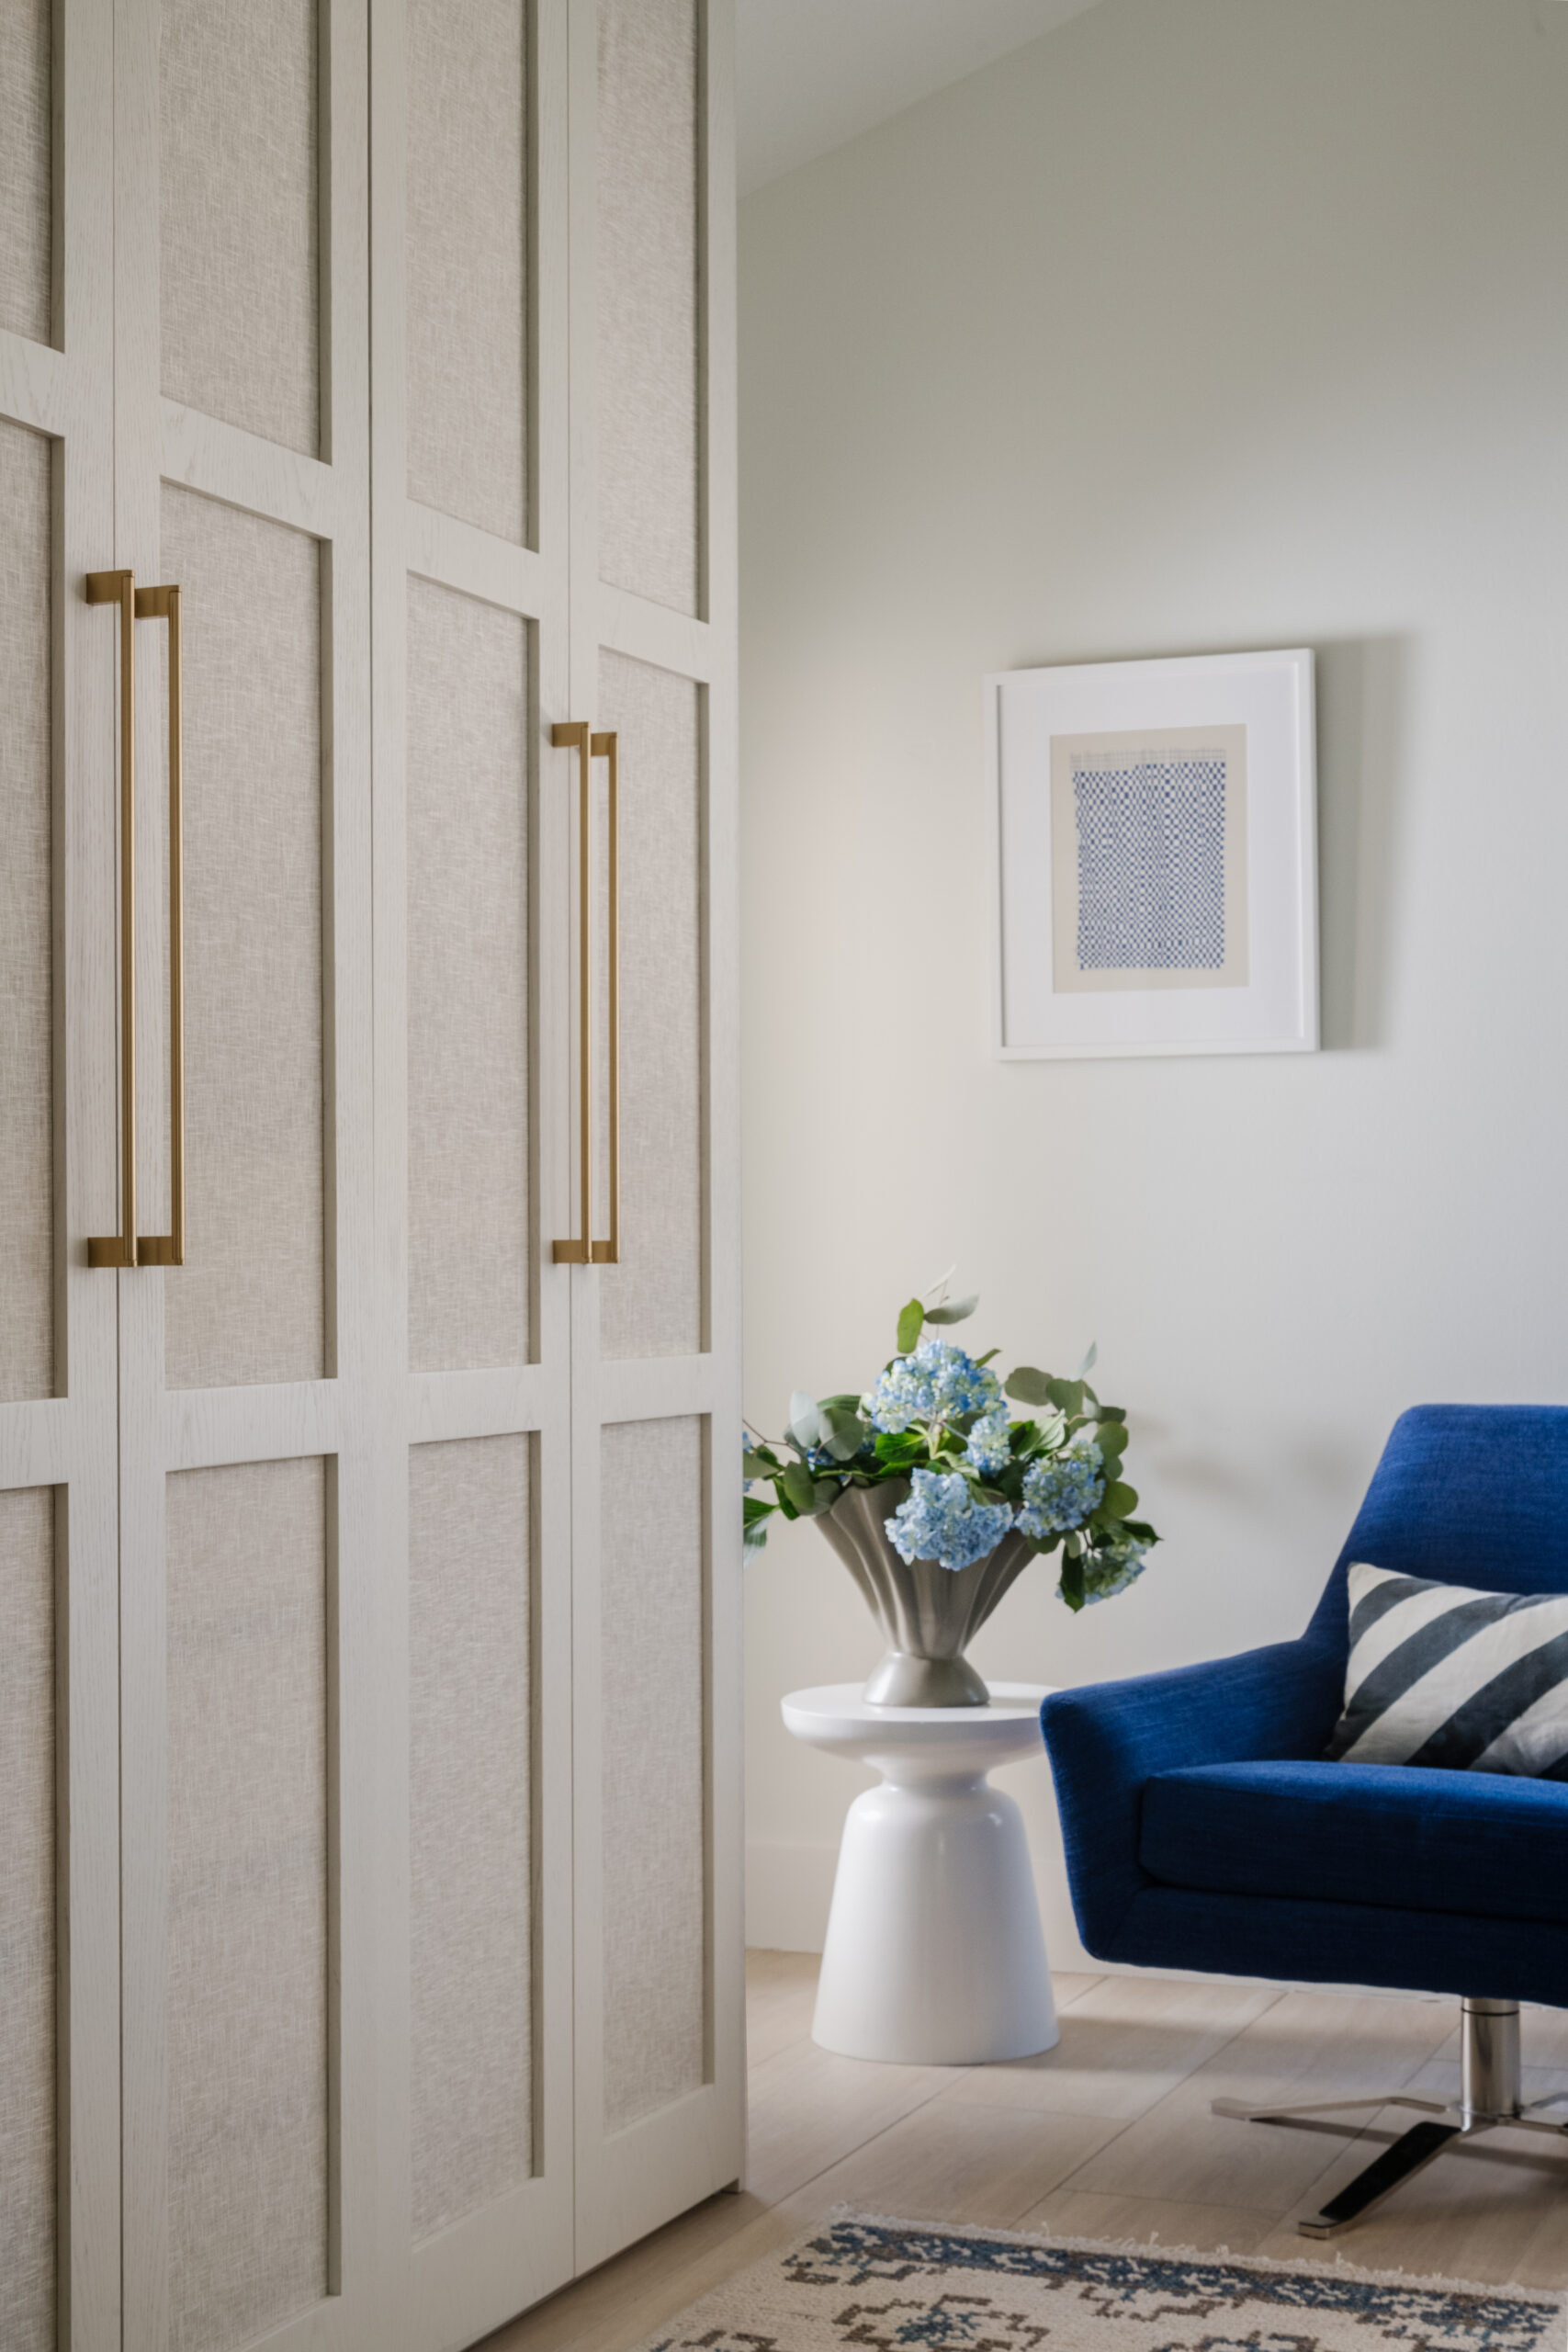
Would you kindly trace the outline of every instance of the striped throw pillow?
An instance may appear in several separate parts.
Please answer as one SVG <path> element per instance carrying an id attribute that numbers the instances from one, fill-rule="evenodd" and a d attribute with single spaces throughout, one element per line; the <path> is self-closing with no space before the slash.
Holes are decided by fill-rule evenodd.
<path id="1" fill-rule="evenodd" d="M 1412 1577 L 1363 1564 L 1349 1568 L 1349 1641 L 1344 1711 L 1325 1754 L 1330 1760 L 1479 1770 L 1568 1781 L 1568 1595 L 1521 1596 L 1492 1593 Z"/>

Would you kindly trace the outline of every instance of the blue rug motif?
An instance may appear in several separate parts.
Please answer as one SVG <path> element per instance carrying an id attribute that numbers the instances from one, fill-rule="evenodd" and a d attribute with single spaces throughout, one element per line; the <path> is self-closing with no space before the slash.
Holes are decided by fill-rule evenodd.
<path id="1" fill-rule="evenodd" d="M 1287 2265 L 1145 2246 L 1114 2246 L 846 2216 L 739 2274 L 647 2339 L 640 2352 L 1568 2352 L 1568 2312 L 1561 2296 L 1363 2272 L 1332 2264 Z"/>

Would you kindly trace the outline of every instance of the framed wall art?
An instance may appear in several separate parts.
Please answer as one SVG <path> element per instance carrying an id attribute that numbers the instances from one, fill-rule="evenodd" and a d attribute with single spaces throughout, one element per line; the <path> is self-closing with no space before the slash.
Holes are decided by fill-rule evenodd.
<path id="1" fill-rule="evenodd" d="M 1308 650 L 1043 668 L 991 675 L 985 686 L 997 913 L 996 1041 L 1002 1058 L 1315 1050 L 1318 1045 L 1314 662 Z"/>

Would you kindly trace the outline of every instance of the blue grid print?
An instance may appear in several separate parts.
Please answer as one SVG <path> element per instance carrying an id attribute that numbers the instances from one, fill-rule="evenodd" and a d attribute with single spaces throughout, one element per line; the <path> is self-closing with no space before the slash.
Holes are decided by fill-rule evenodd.
<path id="1" fill-rule="evenodd" d="M 1225 959 L 1224 852 L 1226 757 L 1220 749 L 1074 758 L 1073 770 L 1078 868 L 1077 966 L 1079 969 L 1221 970 Z"/>

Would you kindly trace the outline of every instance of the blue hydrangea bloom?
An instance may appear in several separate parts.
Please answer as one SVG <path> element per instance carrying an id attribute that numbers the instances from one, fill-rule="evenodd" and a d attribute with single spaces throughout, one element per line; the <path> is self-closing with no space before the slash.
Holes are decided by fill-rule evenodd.
<path id="1" fill-rule="evenodd" d="M 1007 1504 L 988 1505 L 976 1500 L 970 1483 L 959 1473 L 944 1475 L 917 1468 L 911 1476 L 912 1493 L 897 1508 L 887 1526 L 888 1537 L 906 1562 L 931 1558 L 954 1573 L 970 1566 L 992 1551 L 1012 1526 L 1012 1512 Z"/>
<path id="2" fill-rule="evenodd" d="M 1037 1540 L 1077 1529 L 1099 1505 L 1105 1492 L 1102 1453 L 1098 1444 L 1076 1446 L 1054 1459 L 1035 1462 L 1025 1474 L 1023 1484 L 1023 1506 L 1017 1520 L 1021 1531 Z"/>
<path id="3" fill-rule="evenodd" d="M 987 1414 L 1002 1405 L 1002 1390 L 990 1368 L 979 1365 L 960 1347 L 936 1339 L 923 1339 L 912 1353 L 897 1359 L 880 1377 L 866 1404 L 874 1427 L 886 1433 L 899 1433 L 919 1423 L 951 1422 L 969 1414 Z"/>
<path id="4" fill-rule="evenodd" d="M 1010 1423 L 1005 1408 L 986 1414 L 973 1426 L 967 1440 L 964 1457 L 983 1477 L 993 1477 L 1000 1474 L 1010 1459 Z"/>
<path id="5" fill-rule="evenodd" d="M 1085 1560 L 1083 1582 L 1086 1606 L 1114 1597 L 1128 1589 L 1144 1573 L 1148 1545 L 1130 1537 L 1121 1544 L 1093 1555 Z"/>

